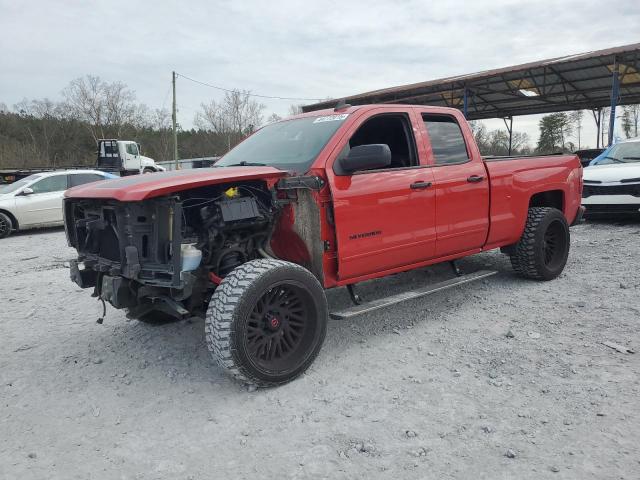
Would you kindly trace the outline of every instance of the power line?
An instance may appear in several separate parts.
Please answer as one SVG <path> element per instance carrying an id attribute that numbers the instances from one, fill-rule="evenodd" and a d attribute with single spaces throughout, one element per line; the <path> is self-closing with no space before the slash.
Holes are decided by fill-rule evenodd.
<path id="1" fill-rule="evenodd" d="M 288 97 L 273 96 L 247 93 L 248 96 L 269 99 L 287 100 L 300 101 L 320 101 L 323 99 L 317 98 L 310 98 Z M 204 82 L 200 81 L 176 72 L 175 75 L 186 79 L 198 84 L 219 90 L 231 93 L 238 90 L 229 89 Z"/>

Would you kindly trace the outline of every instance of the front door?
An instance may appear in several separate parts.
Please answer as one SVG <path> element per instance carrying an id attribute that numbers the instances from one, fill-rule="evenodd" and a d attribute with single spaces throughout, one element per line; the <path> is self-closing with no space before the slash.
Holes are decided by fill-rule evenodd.
<path id="1" fill-rule="evenodd" d="M 63 193 L 67 188 L 67 174 L 61 174 L 43 178 L 34 183 L 30 187 L 34 192 L 27 195 L 19 195 L 15 197 L 16 201 L 16 210 L 20 226 L 28 226 L 44 224 L 61 224 L 63 219 L 62 211 Z"/>
<path id="2" fill-rule="evenodd" d="M 385 113 L 365 118 L 352 128 L 337 158 L 347 154 L 351 147 L 368 144 L 387 144 L 391 150 L 392 162 L 388 169 L 364 170 L 348 175 L 333 175 L 330 181 L 332 192 L 339 257 L 339 279 L 343 280 L 363 276 L 412 264 L 433 257 L 435 248 L 435 194 L 433 188 L 432 169 L 420 165 L 409 114 L 405 113 Z"/>

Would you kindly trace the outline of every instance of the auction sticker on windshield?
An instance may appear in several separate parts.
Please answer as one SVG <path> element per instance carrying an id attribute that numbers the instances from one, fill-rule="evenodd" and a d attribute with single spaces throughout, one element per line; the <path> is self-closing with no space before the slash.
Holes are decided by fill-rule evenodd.
<path id="1" fill-rule="evenodd" d="M 338 121 L 343 120 L 347 118 L 349 114 L 336 114 L 338 115 L 333 115 L 323 116 L 316 118 L 313 122 L 313 123 L 317 123 L 333 121 Z"/>

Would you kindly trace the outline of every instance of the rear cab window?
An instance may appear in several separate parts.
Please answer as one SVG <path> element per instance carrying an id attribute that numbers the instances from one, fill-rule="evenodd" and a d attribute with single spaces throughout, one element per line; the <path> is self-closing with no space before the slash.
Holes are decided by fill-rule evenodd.
<path id="1" fill-rule="evenodd" d="M 466 143 L 462 132 L 460 126 L 455 118 L 448 115 L 428 114 L 424 113 L 422 117 L 430 142 L 435 165 L 454 165 L 468 162 L 470 157 Z"/>

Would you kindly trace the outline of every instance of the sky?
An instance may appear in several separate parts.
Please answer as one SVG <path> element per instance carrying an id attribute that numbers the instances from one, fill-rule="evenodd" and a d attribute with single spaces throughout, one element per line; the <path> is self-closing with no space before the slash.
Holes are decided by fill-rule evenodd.
<path id="1" fill-rule="evenodd" d="M 0 102 L 11 106 L 25 98 L 60 99 L 60 92 L 72 79 L 92 73 L 108 81 L 122 81 L 136 92 L 137 100 L 153 108 L 171 108 L 171 71 L 214 85 L 248 90 L 261 95 L 308 98 L 337 98 L 376 89 L 473 72 L 638 42 L 640 38 L 640 10 L 638 0 L 598 1 L 560 1 L 540 0 L 533 2 L 502 0 L 464 2 L 448 1 L 275 1 L 228 1 L 200 0 L 180 1 L 30 1 L 0 0 Z M 184 127 L 191 127 L 200 103 L 223 97 L 223 92 L 177 77 L 178 120 Z M 539 116 L 515 117 L 514 130 L 527 132 L 535 143 Z M 311 102 L 258 99 L 266 105 L 265 117 L 274 112 L 285 117 L 290 104 Z M 584 115 L 583 145 L 595 145 L 595 125 L 590 115 Z M 488 128 L 505 128 L 500 119 L 487 121 Z"/>

